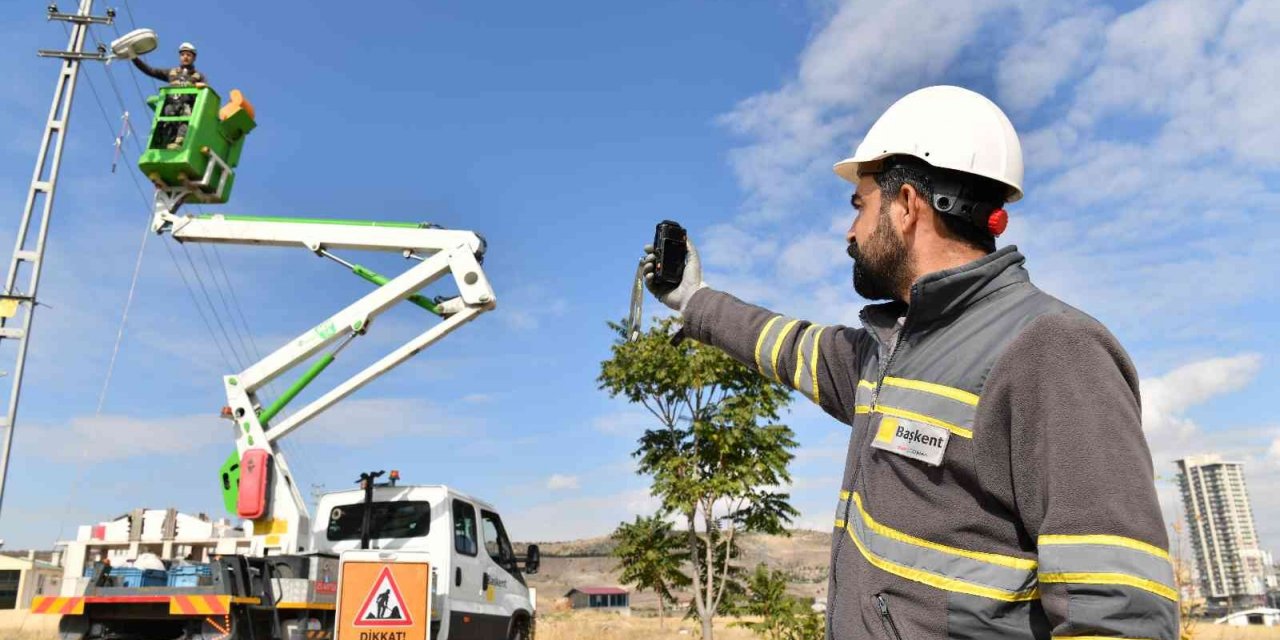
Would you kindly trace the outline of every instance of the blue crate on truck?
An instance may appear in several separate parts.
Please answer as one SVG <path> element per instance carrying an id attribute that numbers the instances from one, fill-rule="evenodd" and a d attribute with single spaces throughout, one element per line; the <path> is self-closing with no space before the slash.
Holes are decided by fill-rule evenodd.
<path id="1" fill-rule="evenodd" d="M 167 585 L 167 572 L 163 570 L 137 569 L 136 568 L 127 567 L 123 568 L 113 568 L 109 575 L 116 580 L 118 585 L 122 587 L 163 587 Z"/>
<path id="2" fill-rule="evenodd" d="M 174 587 L 191 587 L 211 584 L 212 578 L 212 568 L 208 565 L 189 565 L 174 567 L 169 570 L 167 580 L 167 586 Z"/>

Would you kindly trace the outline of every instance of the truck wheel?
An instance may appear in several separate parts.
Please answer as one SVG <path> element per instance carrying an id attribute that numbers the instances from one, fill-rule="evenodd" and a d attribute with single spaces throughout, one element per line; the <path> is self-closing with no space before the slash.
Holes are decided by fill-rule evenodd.
<path id="1" fill-rule="evenodd" d="M 85 640 L 89 637 L 90 625 L 89 617 L 83 616 L 66 615 L 59 620 L 59 625 L 58 636 L 60 640 Z"/>
<path id="2" fill-rule="evenodd" d="M 530 640 L 528 619 L 522 617 L 514 620 L 511 629 L 509 633 L 508 640 Z"/>

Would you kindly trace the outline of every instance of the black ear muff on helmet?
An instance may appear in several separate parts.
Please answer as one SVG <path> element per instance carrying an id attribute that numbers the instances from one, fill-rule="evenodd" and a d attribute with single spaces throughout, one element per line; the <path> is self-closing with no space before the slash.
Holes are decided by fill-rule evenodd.
<path id="1" fill-rule="evenodd" d="M 959 187 L 953 191 L 943 192 L 935 181 L 932 205 L 940 213 L 961 218 L 980 229 L 985 230 L 993 236 L 1000 236 L 1008 226 L 1008 215 L 1000 203 L 985 202 L 965 197 L 963 188 Z"/>
<path id="2" fill-rule="evenodd" d="M 926 161 L 910 156 L 892 156 L 881 161 L 880 171 L 887 171 L 899 167 L 918 173 L 927 181 L 932 194 L 931 203 L 934 209 L 940 213 L 960 219 L 993 237 L 1001 235 L 1007 228 L 1009 216 L 1003 208 L 1008 188 L 1000 183 L 977 175 L 931 166 Z"/>

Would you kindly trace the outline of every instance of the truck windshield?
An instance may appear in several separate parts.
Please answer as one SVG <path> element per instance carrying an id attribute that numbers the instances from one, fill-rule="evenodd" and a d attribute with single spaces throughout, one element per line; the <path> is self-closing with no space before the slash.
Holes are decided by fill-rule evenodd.
<path id="1" fill-rule="evenodd" d="M 426 536 L 429 530 L 431 514 L 430 502 L 422 501 L 397 501 L 393 502 L 375 502 L 371 504 L 372 514 L 370 525 L 370 535 L 371 539 L 388 538 L 410 538 Z M 326 536 L 329 541 L 360 540 L 365 504 L 351 504 L 333 508 L 330 513 Z"/>

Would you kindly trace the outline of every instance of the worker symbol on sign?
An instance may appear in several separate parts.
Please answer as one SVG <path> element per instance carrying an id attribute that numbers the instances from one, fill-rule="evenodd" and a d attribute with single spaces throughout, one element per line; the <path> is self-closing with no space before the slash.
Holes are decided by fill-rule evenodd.
<path id="1" fill-rule="evenodd" d="M 387 627 L 412 626 L 413 621 L 389 566 L 383 568 L 352 624 L 356 626 Z"/>

